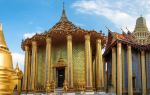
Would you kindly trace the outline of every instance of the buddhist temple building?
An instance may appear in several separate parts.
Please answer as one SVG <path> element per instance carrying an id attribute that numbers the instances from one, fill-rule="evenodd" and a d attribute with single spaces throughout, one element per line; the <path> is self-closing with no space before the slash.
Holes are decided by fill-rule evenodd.
<path id="1" fill-rule="evenodd" d="M 122 34 L 114 32 L 110 31 L 112 30 L 107 30 L 109 31 L 108 35 L 108 39 L 106 44 L 106 48 L 104 53 L 103 56 L 105 59 L 107 66 L 107 87 L 106 87 L 108 91 L 113 88 L 113 91 L 119 95 L 125 94 L 132 95 L 149 95 L 150 93 L 150 33 L 147 27 L 145 18 L 143 17 L 139 17 L 136 21 L 136 25 L 134 31 L 132 32 L 128 31 L 127 33 L 123 32 Z"/>
<path id="2" fill-rule="evenodd" d="M 97 32 L 93 30 L 89 31 L 90 30 L 85 30 L 80 28 L 75 25 L 70 21 L 68 19 L 65 12 L 65 9 L 63 8 L 61 17 L 59 21 L 51 28 L 46 32 L 40 33 L 41 34 L 36 34 L 32 37 L 26 39 L 22 41 L 22 49 L 24 50 L 25 54 L 25 64 L 23 80 L 22 91 L 24 93 L 35 93 L 42 92 L 44 93 L 49 92 L 53 92 L 55 88 L 61 88 L 68 91 L 72 92 L 85 90 L 86 91 L 100 91 L 104 90 L 104 85 L 105 87 L 104 80 L 104 64 L 102 56 L 102 48 L 104 48 L 104 45 L 106 41 L 105 38 L 106 38 L 101 32 Z"/>

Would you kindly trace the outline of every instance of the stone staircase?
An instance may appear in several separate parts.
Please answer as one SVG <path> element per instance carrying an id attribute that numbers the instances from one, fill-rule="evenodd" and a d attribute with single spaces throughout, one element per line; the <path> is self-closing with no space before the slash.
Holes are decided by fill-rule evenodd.
<path id="1" fill-rule="evenodd" d="M 31 94 L 20 94 L 23 95 L 117 95 L 113 93 L 97 92 L 79 92 L 67 93 L 63 93 L 63 89 L 61 88 L 56 88 L 54 92 L 55 93 L 45 94 L 41 93 Z M 16 94 L 15 94 L 13 95 L 18 95 Z"/>
<path id="2" fill-rule="evenodd" d="M 63 95 L 63 89 L 61 88 L 56 88 L 54 92 L 55 94 L 56 95 Z"/>

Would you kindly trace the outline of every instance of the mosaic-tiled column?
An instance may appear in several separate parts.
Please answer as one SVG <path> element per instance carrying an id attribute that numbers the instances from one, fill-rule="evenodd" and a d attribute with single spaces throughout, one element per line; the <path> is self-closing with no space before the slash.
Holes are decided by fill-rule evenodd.
<path id="1" fill-rule="evenodd" d="M 32 75 L 32 83 L 31 81 L 32 85 L 31 90 L 33 90 L 34 92 L 36 85 L 37 81 L 36 83 L 37 79 L 37 45 L 36 41 L 33 41 L 32 44 L 32 72 L 33 70 Z"/>
<path id="2" fill-rule="evenodd" d="M 112 49 L 112 84 L 114 89 L 114 93 L 116 93 L 116 48 L 114 46 Z"/>
<path id="3" fill-rule="evenodd" d="M 145 52 L 143 51 L 141 51 L 141 61 L 142 75 L 142 95 L 147 95 L 146 89 L 147 91 L 146 84 L 146 73 L 145 60 Z"/>
<path id="4" fill-rule="evenodd" d="M 28 82 L 27 84 L 28 81 L 28 76 L 29 78 L 28 73 L 29 67 L 28 69 L 29 63 L 29 48 L 26 44 L 25 49 L 25 66 L 24 71 L 23 84 L 23 90 L 27 90 L 27 86 Z"/>
<path id="5" fill-rule="evenodd" d="M 29 49 L 29 56 L 28 54 L 29 58 L 28 69 L 28 73 L 27 77 L 28 75 L 28 81 L 27 79 L 28 84 L 27 87 L 28 85 L 27 89 L 30 90 L 31 84 L 30 85 L 31 79 L 31 51 Z"/>
<path id="6" fill-rule="evenodd" d="M 117 58 L 118 56 L 117 61 L 117 95 L 122 95 L 122 53 L 121 52 L 122 44 L 118 42 L 117 45 Z"/>
<path id="7" fill-rule="evenodd" d="M 131 50 L 132 52 L 131 47 L 129 44 L 127 47 L 127 57 L 128 71 L 128 95 L 133 95 L 133 89 L 132 76 L 132 54 Z"/>
<path id="8" fill-rule="evenodd" d="M 87 90 L 93 90 L 92 79 L 92 59 L 91 50 L 90 39 L 90 35 L 86 34 L 88 35 L 85 35 L 85 76 L 86 84 L 85 85 Z"/>
<path id="9" fill-rule="evenodd" d="M 73 70 L 72 57 L 72 36 L 71 35 L 67 35 L 67 54 L 68 68 L 68 80 L 69 88 L 72 89 L 73 89 Z"/>
<path id="10" fill-rule="evenodd" d="M 99 39 L 97 39 L 96 46 L 97 50 L 96 51 L 96 59 L 97 57 L 96 62 L 96 89 L 99 91 L 104 89 L 104 67 L 102 59 L 102 53 L 101 40 Z"/>
<path id="11" fill-rule="evenodd" d="M 46 72 L 47 74 L 46 75 L 47 79 L 46 84 L 48 82 L 49 84 L 52 80 L 52 71 L 51 58 L 51 38 L 49 36 L 46 40 L 46 64 L 47 68 L 46 66 L 47 71 Z"/>

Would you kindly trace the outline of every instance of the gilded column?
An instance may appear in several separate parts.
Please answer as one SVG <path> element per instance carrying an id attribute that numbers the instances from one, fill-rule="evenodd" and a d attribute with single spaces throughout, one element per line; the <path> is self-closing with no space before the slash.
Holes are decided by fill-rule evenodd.
<path id="1" fill-rule="evenodd" d="M 102 54 L 101 41 L 99 38 L 96 43 L 96 49 L 97 47 L 96 54 L 97 58 L 96 56 L 97 59 L 96 64 L 96 86 L 97 90 L 103 90 L 104 86 L 104 67 L 102 58 Z"/>
<path id="2" fill-rule="evenodd" d="M 100 52 L 101 56 L 100 54 L 101 60 L 101 67 L 102 73 L 101 71 L 102 81 L 102 90 L 104 90 L 105 82 L 105 77 L 104 79 L 105 75 L 104 77 L 105 73 L 105 68 L 104 70 L 105 67 L 104 62 L 105 64 L 104 60 L 105 61 L 102 56 L 102 46 Z"/>
<path id="3" fill-rule="evenodd" d="M 117 95 L 122 95 L 122 58 L 121 47 L 122 47 L 121 43 L 117 43 L 117 58 L 118 56 L 117 61 Z"/>
<path id="4" fill-rule="evenodd" d="M 142 95 L 147 95 L 146 89 L 147 91 L 146 86 L 146 73 L 145 60 L 145 52 L 143 51 L 141 51 L 141 61 L 142 75 Z"/>
<path id="5" fill-rule="evenodd" d="M 85 35 L 85 76 L 86 84 L 85 85 L 87 90 L 93 90 L 92 79 L 92 57 L 91 52 L 90 39 L 90 35 Z"/>
<path id="6" fill-rule="evenodd" d="M 48 82 L 49 84 L 52 80 L 52 71 L 51 58 L 51 38 L 50 37 L 46 39 L 46 71 L 47 69 L 46 73 L 48 73 L 46 75 L 47 79 L 46 80 L 46 84 Z"/>
<path id="7" fill-rule="evenodd" d="M 31 88 L 33 91 L 37 89 L 34 88 L 36 87 L 37 73 L 37 45 L 36 41 L 33 41 L 32 44 L 32 63 L 33 67 L 32 68 L 33 71 L 32 74 L 33 72 L 32 77 L 32 87 Z"/>
<path id="8" fill-rule="evenodd" d="M 67 37 L 67 53 L 68 67 L 68 80 L 67 80 L 69 84 L 70 87 L 68 88 L 73 88 L 73 70 L 72 57 L 72 37 L 73 36 L 69 35 Z"/>
<path id="9" fill-rule="evenodd" d="M 28 90 L 30 90 L 31 84 L 30 85 L 31 79 L 31 51 L 29 49 L 29 56 L 28 54 L 29 58 L 28 69 L 28 88 L 27 86 Z"/>
<path id="10" fill-rule="evenodd" d="M 112 49 L 112 84 L 114 89 L 114 93 L 116 93 L 116 48 L 114 46 Z"/>
<path id="11" fill-rule="evenodd" d="M 129 44 L 127 47 L 127 57 L 128 71 L 128 95 L 133 95 L 133 89 L 132 76 L 132 54 L 131 50 L 132 52 L 131 47 Z"/>
<path id="12" fill-rule="evenodd" d="M 23 90 L 27 90 L 27 87 L 28 83 L 27 85 L 28 80 L 27 82 L 28 78 L 28 71 L 29 67 L 28 69 L 29 63 L 29 48 L 26 44 L 25 49 L 25 65 L 24 72 L 23 85 Z"/>

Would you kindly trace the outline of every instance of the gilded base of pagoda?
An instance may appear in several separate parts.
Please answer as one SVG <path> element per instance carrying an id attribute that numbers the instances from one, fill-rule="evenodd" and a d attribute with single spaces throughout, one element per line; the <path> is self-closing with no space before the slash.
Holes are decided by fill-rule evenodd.
<path id="1" fill-rule="evenodd" d="M 8 69 L 0 67 L 0 95 L 12 95 L 13 93 L 13 91 L 15 87 L 17 84 L 16 75 L 15 71 Z"/>

